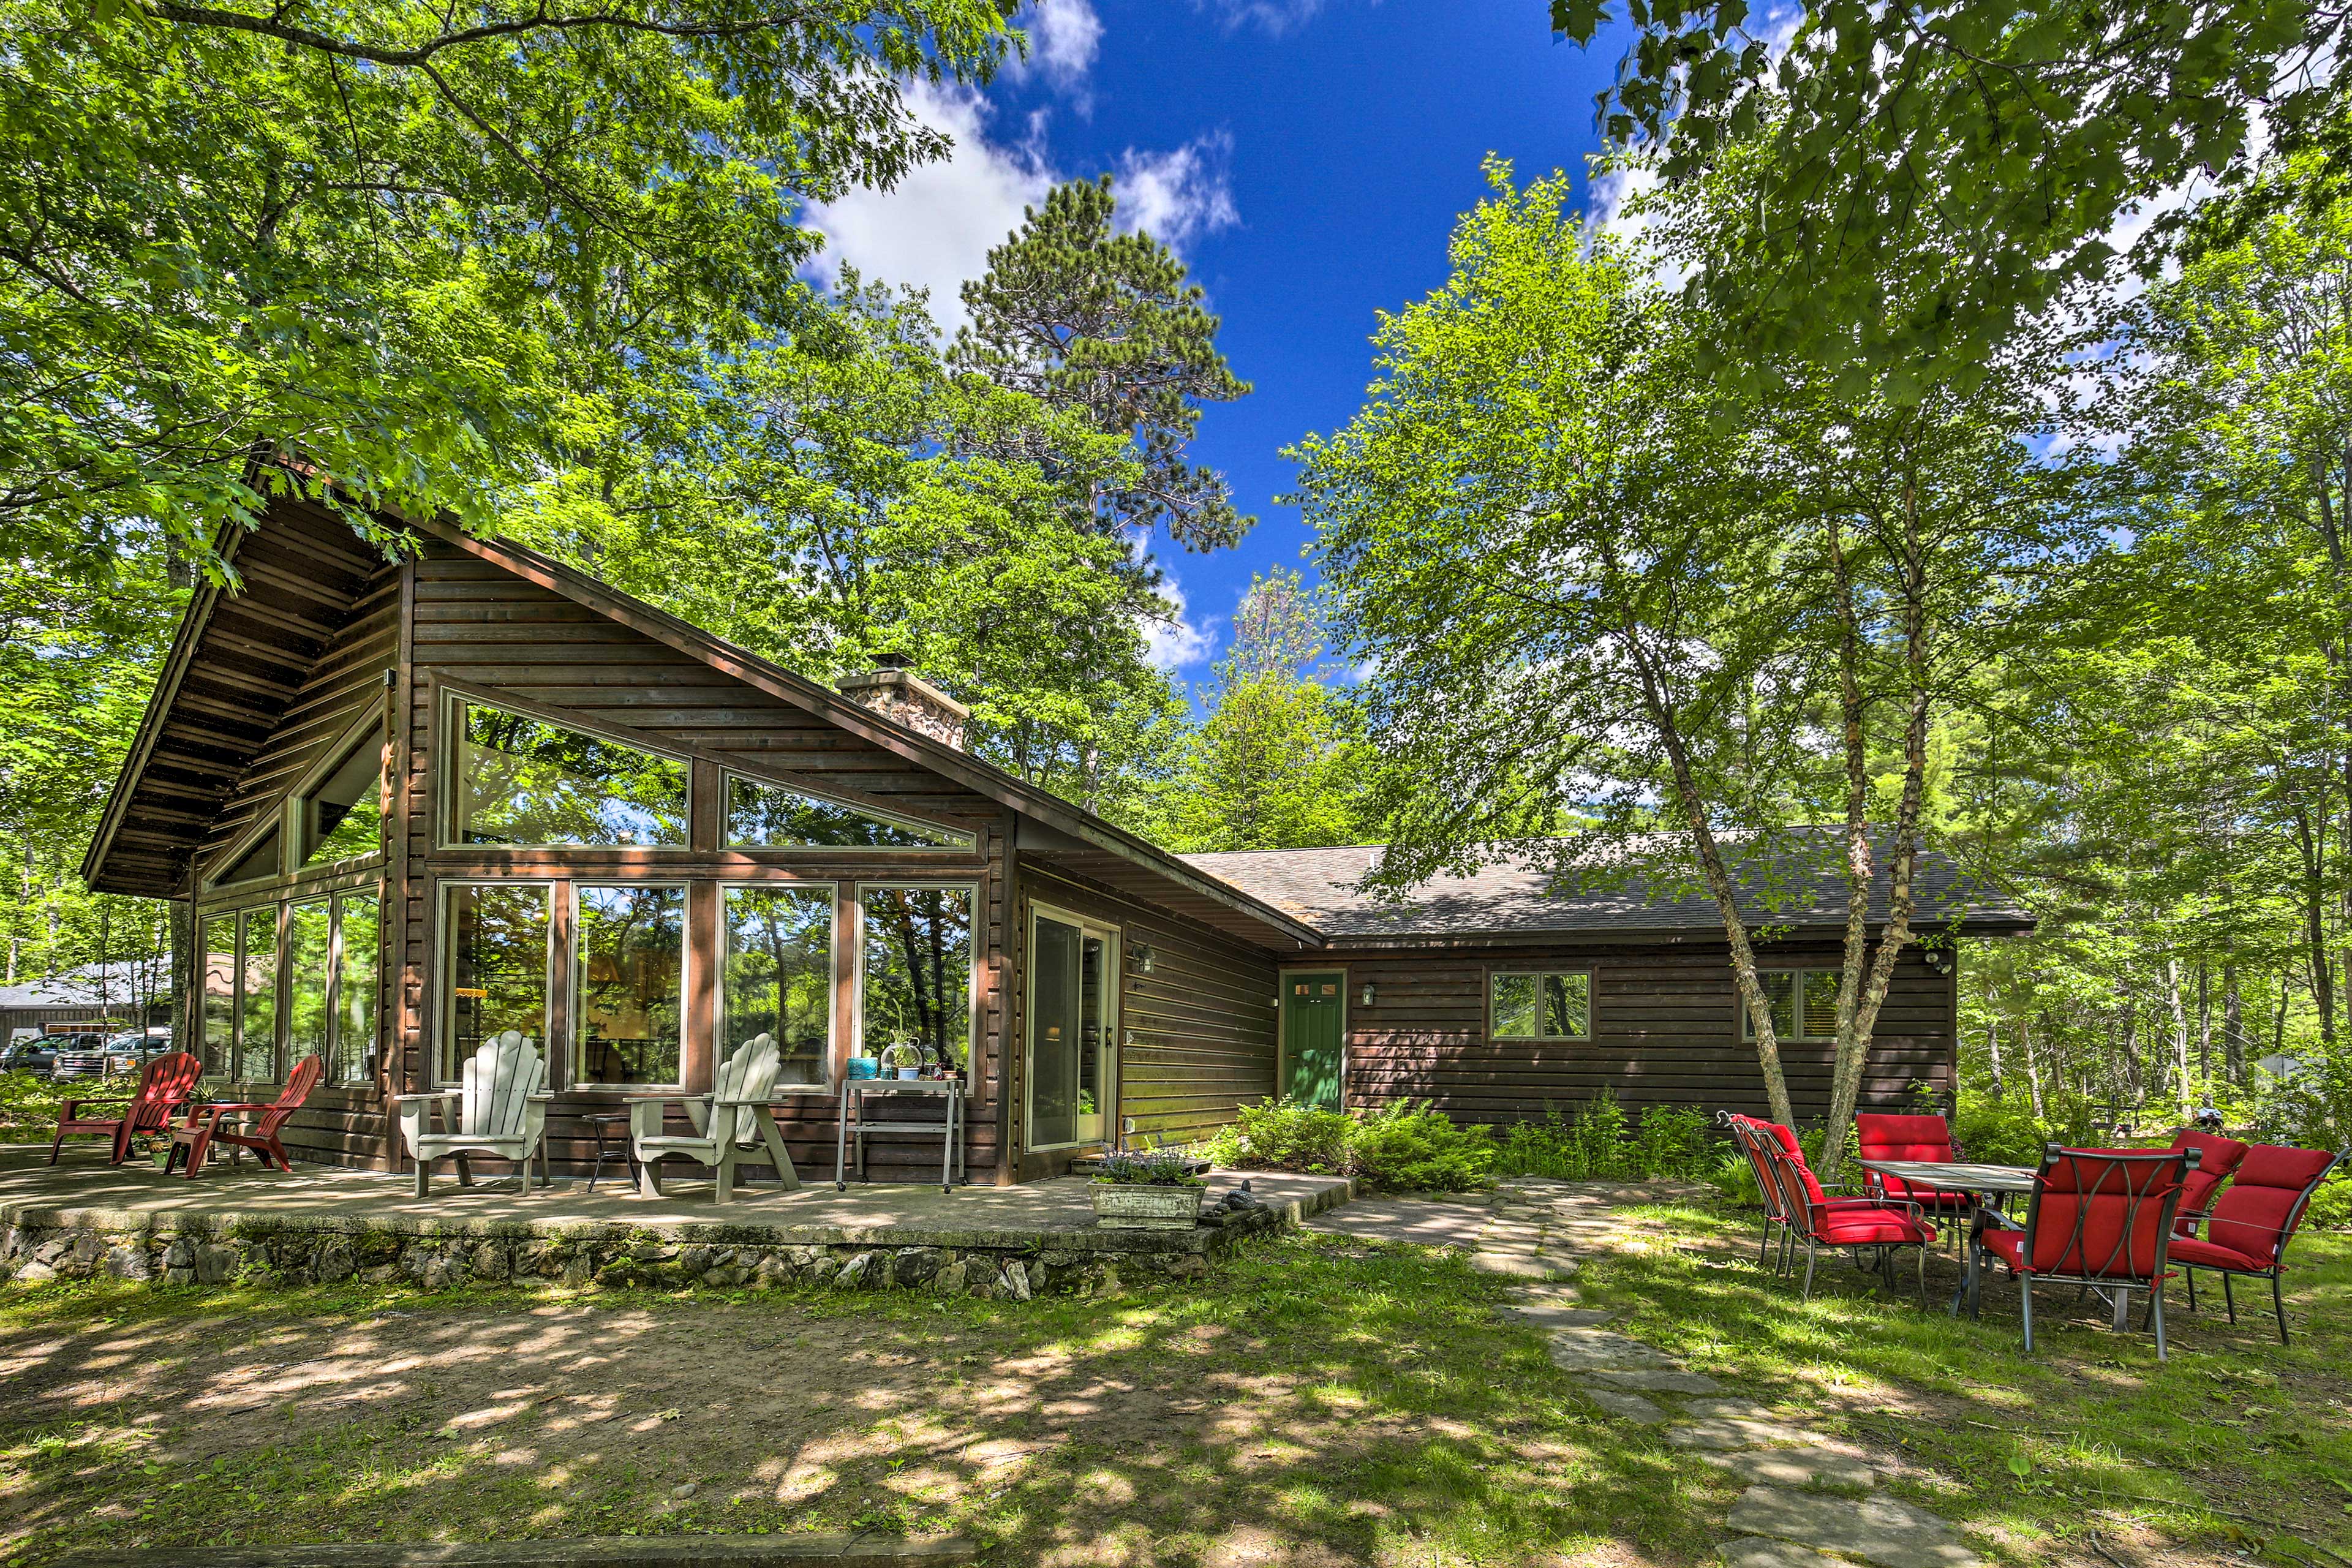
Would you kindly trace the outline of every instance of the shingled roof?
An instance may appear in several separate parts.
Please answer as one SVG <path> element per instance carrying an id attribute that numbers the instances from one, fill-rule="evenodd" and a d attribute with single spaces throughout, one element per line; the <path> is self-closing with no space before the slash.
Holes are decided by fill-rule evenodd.
<path id="1" fill-rule="evenodd" d="M 1704 892 L 1635 880 L 1622 886 L 1579 885 L 1552 872 L 1569 840 L 1532 843 L 1467 876 L 1441 876 L 1417 889 L 1403 902 L 1393 902 L 1357 888 L 1382 854 L 1376 846 L 1184 855 L 1186 862 L 1314 927 L 1333 943 L 1563 936 L 1600 940 L 1720 935 L 1723 923 L 1715 904 Z M 1845 894 L 1835 834 L 1812 829 L 1811 842 L 1801 838 L 1780 852 L 1733 863 L 1749 922 L 1806 931 L 1843 928 Z M 1948 855 L 1928 849 L 1919 868 L 1914 927 L 1924 931 L 1955 922 L 1964 935 L 2013 934 L 2031 930 L 2035 921 L 2006 890 L 1966 875 Z M 1883 868 L 1874 886 L 1869 916 L 1874 925 L 1885 920 L 1888 878 Z"/>

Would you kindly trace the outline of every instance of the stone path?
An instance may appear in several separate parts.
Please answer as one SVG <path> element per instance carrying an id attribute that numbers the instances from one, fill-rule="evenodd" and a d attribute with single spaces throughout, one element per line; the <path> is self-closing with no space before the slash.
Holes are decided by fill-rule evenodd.
<path id="1" fill-rule="evenodd" d="M 1880 1568 L 1981 1568 L 1981 1560 L 1943 1519 L 1875 1489 L 1879 1478 L 1864 1456 L 1826 1440 L 1640 1341 L 1601 1326 L 1615 1315 L 1576 1306 L 1575 1254 L 1645 1244 L 1641 1229 L 1617 1211 L 1624 1202 L 1658 1199 L 1656 1188 L 1622 1189 L 1522 1178 L 1499 1188 L 1485 1223 L 1446 1244 L 1467 1247 L 1474 1268 L 1529 1279 L 1500 1310 L 1549 1331 L 1551 1360 L 1576 1378 L 1579 1394 L 1612 1418 L 1662 1428 L 1665 1442 L 1748 1483 L 1727 1520 L 1735 1537 L 1717 1550 L 1729 1568 L 1851 1568 L 1855 1560 Z M 1308 1224 L 1331 1230 L 1356 1205 Z"/>

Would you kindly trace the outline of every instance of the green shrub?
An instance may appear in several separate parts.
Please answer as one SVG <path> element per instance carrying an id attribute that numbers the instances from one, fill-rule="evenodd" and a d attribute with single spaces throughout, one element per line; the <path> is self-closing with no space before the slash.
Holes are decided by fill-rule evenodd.
<path id="1" fill-rule="evenodd" d="M 1356 1121 L 1343 1113 L 1285 1100 L 1268 1100 L 1255 1106 L 1239 1107 L 1235 1122 L 1219 1130 L 1202 1151 L 1218 1165 L 1232 1168 L 1270 1168 L 1321 1174 L 1346 1174 Z"/>
<path id="2" fill-rule="evenodd" d="M 1491 1184 L 1496 1152 L 1490 1130 L 1483 1125 L 1458 1123 L 1423 1102 L 1402 1101 L 1367 1114 L 1354 1126 L 1351 1173 L 1375 1190 L 1469 1191 Z"/>
<path id="3" fill-rule="evenodd" d="M 1202 1179 L 1190 1173 L 1188 1157 L 1177 1151 L 1147 1151 L 1139 1152 L 1109 1154 L 1104 1158 L 1093 1180 L 1097 1183 L 1112 1184 L 1144 1184 L 1200 1187 L 1206 1184 Z"/>
<path id="4" fill-rule="evenodd" d="M 1643 1109 L 1637 1122 L 1631 1123 L 1612 1091 L 1605 1090 L 1564 1116 L 1557 1104 L 1547 1104 L 1542 1119 L 1515 1123 L 1501 1132 L 1497 1167 L 1506 1173 L 1581 1180 L 1711 1177 L 1719 1163 L 1722 1146 L 1705 1110 L 1690 1106 L 1651 1105 Z"/>
<path id="5" fill-rule="evenodd" d="M 1643 1107 L 1631 1145 L 1633 1173 L 1644 1178 L 1692 1178 L 1701 1175 L 1713 1162 L 1715 1140 L 1707 1114 L 1697 1107 L 1654 1104 Z"/>

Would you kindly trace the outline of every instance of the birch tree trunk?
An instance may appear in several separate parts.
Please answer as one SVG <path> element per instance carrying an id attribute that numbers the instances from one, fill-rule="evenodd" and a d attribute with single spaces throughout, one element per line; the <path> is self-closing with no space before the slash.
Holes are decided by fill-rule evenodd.
<path id="1" fill-rule="evenodd" d="M 2200 1079 L 2210 1084 L 2211 1074 L 2212 1022 L 2210 964 L 2200 956 L 2198 968 L 2198 1044 L 2197 1068 Z"/>
<path id="2" fill-rule="evenodd" d="M 2039 1066 L 2030 1021 L 2021 1016 L 2019 1021 L 2019 1034 L 2023 1053 L 2031 1110 L 2038 1123 L 2046 1120 Z"/>
<path id="3" fill-rule="evenodd" d="M 2191 1101 L 2189 1056 L 2189 1033 L 2177 956 L 2168 955 L 2163 968 L 2173 1026 L 2173 1073 L 2180 1120 L 2184 1124 L 2189 1121 L 2192 1108 Z"/>
<path id="4" fill-rule="evenodd" d="M 1990 1067 L 1990 1089 L 1991 1097 L 1997 1100 L 2004 1099 L 2004 1088 L 2000 1040 L 2000 1024 L 1997 1016 L 1989 1021 L 1987 1040 Z"/>
<path id="5" fill-rule="evenodd" d="M 2225 1074 L 2232 1084 L 2242 1089 L 2246 1082 L 2246 1054 L 2242 1004 L 2234 959 L 2227 959 L 2223 965 L 2223 1033 Z"/>

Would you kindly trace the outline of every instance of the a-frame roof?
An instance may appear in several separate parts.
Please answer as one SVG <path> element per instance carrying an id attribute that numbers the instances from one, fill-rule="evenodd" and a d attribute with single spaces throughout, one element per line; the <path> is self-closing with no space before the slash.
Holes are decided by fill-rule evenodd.
<path id="1" fill-rule="evenodd" d="M 333 513 L 308 501 L 282 498 L 270 503 L 258 528 L 226 536 L 221 548 L 246 583 L 240 595 L 207 586 L 194 598 L 82 867 L 86 881 L 100 890 L 167 897 L 184 892 L 189 862 L 230 787 L 264 742 L 328 638 L 351 616 L 370 577 L 385 566 Z M 1015 812 L 1023 822 L 1022 847 L 1106 883 L 1260 944 L 1291 950 L 1322 945 L 1314 928 L 1187 865 L 1176 856 L 988 763 L 881 716 L 847 698 L 530 549 L 476 538 L 446 522 L 393 519 L 575 602 Z"/>

